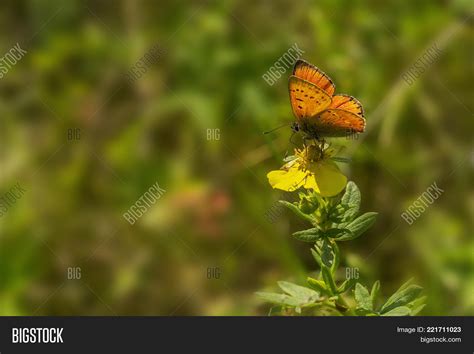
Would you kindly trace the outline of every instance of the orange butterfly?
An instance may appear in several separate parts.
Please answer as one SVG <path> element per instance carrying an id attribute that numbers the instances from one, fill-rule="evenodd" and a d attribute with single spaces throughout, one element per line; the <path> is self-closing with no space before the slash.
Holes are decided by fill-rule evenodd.
<path id="1" fill-rule="evenodd" d="M 292 108 L 297 120 L 293 125 L 293 129 L 305 133 L 307 138 L 319 139 L 325 137 L 341 137 L 350 135 L 356 133 L 362 133 L 365 129 L 365 120 L 362 106 L 358 100 L 351 96 L 342 94 L 334 95 L 335 86 L 331 79 L 323 72 L 316 67 L 303 60 L 298 60 L 295 65 L 293 70 L 293 74 L 289 79 L 289 88 L 290 100 Z"/>

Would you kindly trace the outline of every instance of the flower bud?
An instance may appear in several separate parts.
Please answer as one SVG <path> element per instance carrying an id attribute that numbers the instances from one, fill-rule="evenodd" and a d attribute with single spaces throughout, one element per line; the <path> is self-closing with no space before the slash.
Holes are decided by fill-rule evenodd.
<path id="1" fill-rule="evenodd" d="M 302 197 L 301 198 L 299 204 L 299 208 L 303 213 L 308 214 L 312 214 L 317 208 L 317 203 L 314 201 L 309 200 L 306 196 Z"/>

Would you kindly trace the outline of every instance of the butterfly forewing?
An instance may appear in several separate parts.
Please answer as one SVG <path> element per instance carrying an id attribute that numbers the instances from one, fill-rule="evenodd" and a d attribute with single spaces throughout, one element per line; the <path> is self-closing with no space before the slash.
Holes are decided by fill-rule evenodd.
<path id="1" fill-rule="evenodd" d="M 289 80 L 289 87 L 290 99 L 293 111 L 298 120 L 311 117 L 321 112 L 330 106 L 331 102 L 331 97 L 324 91 L 322 89 L 307 81 L 293 76 L 291 76 Z"/>
<path id="2" fill-rule="evenodd" d="M 332 80 L 322 71 L 316 67 L 310 64 L 305 61 L 300 59 L 295 64 L 293 71 L 293 75 L 299 78 L 307 81 L 317 86 L 327 93 L 330 97 L 334 94 L 335 90 L 335 86 Z"/>

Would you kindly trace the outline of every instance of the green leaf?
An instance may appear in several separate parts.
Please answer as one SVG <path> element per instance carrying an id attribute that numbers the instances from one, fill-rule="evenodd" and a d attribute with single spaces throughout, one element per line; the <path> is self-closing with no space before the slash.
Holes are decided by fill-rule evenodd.
<path id="1" fill-rule="evenodd" d="M 309 277 L 307 279 L 308 284 L 313 288 L 321 293 L 326 294 L 328 294 L 329 293 L 325 283 L 324 282 L 324 281 L 319 280 Z"/>
<path id="2" fill-rule="evenodd" d="M 412 316 L 416 316 L 423 310 L 426 305 L 427 304 L 422 304 L 416 307 L 411 309 L 410 315 Z"/>
<path id="3" fill-rule="evenodd" d="M 346 210 L 344 216 L 343 221 L 351 221 L 358 213 L 361 201 L 361 194 L 357 186 L 354 182 L 350 181 L 346 185 L 346 190 L 341 200 L 341 204 Z"/>
<path id="4" fill-rule="evenodd" d="M 373 311 L 373 306 L 371 298 L 368 290 L 364 286 L 359 283 L 356 284 L 355 293 L 355 299 L 359 308 L 369 311 Z"/>
<path id="5" fill-rule="evenodd" d="M 413 285 L 406 286 L 404 284 L 388 299 L 381 309 L 381 313 L 385 313 L 395 308 L 406 305 L 415 299 L 416 299 L 422 290 L 421 286 Z"/>
<path id="6" fill-rule="evenodd" d="M 280 305 L 292 306 L 295 307 L 300 306 L 302 305 L 302 301 L 293 297 L 283 294 L 274 293 L 266 292 L 257 292 L 256 295 L 260 297 L 262 299 L 268 302 Z"/>
<path id="7" fill-rule="evenodd" d="M 375 222 L 377 213 L 375 212 L 367 212 L 354 220 L 347 225 L 345 228 L 351 232 L 335 240 L 342 241 L 346 241 L 355 239 L 362 235 L 365 231 L 369 229 Z"/>
<path id="8" fill-rule="evenodd" d="M 370 295 L 371 296 L 371 300 L 373 308 L 375 308 L 376 304 L 376 300 L 378 296 L 380 289 L 380 281 L 378 280 L 373 284 Z"/>
<path id="9" fill-rule="evenodd" d="M 331 208 L 330 209 L 328 213 L 328 220 L 336 224 L 338 224 L 339 227 L 342 222 L 346 211 L 346 209 L 341 204 L 337 204 Z"/>
<path id="10" fill-rule="evenodd" d="M 337 288 L 334 282 L 334 280 L 330 271 L 330 269 L 323 264 L 321 270 L 324 282 L 325 282 L 326 286 L 330 291 L 331 295 L 336 295 L 337 293 Z"/>
<path id="11" fill-rule="evenodd" d="M 315 221 L 315 219 L 309 215 L 304 213 L 299 209 L 297 205 L 294 204 L 287 201 L 280 200 L 279 203 L 280 203 L 285 206 L 291 210 L 298 216 L 311 223 L 312 225 Z"/>
<path id="12" fill-rule="evenodd" d="M 425 295 L 414 300 L 407 305 L 411 310 L 410 316 L 415 316 L 419 314 L 426 305 L 425 302 L 427 298 Z"/>
<path id="13" fill-rule="evenodd" d="M 397 291 L 398 292 L 399 292 L 405 289 L 410 285 L 411 285 L 414 279 L 412 278 L 411 278 L 405 282 L 405 283 L 401 285 Z"/>
<path id="14" fill-rule="evenodd" d="M 285 292 L 295 298 L 299 299 L 304 302 L 311 302 L 319 298 L 319 294 L 312 289 L 295 284 L 289 282 L 283 281 L 279 281 L 278 286 Z"/>
<path id="15" fill-rule="evenodd" d="M 327 239 L 323 239 L 322 247 L 321 258 L 324 265 L 330 268 L 333 264 L 334 260 L 332 249 L 332 248 Z"/>
<path id="16" fill-rule="evenodd" d="M 353 287 L 355 282 L 356 282 L 356 279 L 352 278 L 345 280 L 338 289 L 338 293 L 340 294 L 344 293 L 349 290 Z"/>
<path id="17" fill-rule="evenodd" d="M 332 263 L 331 270 L 332 274 L 336 274 L 335 273 L 339 265 L 340 259 L 340 253 L 339 248 L 336 242 L 333 242 L 331 243 L 334 256 L 333 265 Z"/>
<path id="18" fill-rule="evenodd" d="M 348 229 L 338 228 L 331 228 L 323 232 L 324 236 L 326 237 L 333 238 L 337 239 L 347 235 L 350 235 L 350 231 Z"/>
<path id="19" fill-rule="evenodd" d="M 320 268 L 321 266 L 322 268 L 322 262 L 321 257 L 317 251 L 315 249 L 311 248 L 311 252 L 313 256 L 313 257 L 318 264 Z"/>
<path id="20" fill-rule="evenodd" d="M 407 316 L 409 315 L 411 311 L 409 307 L 404 306 L 400 306 L 400 307 L 393 308 L 393 309 L 389 311 L 382 314 L 382 316 Z"/>
<path id="21" fill-rule="evenodd" d="M 313 243 L 322 237 L 322 231 L 317 228 L 312 228 L 305 230 L 296 232 L 292 234 L 295 238 L 301 241 L 305 242 L 309 242 Z"/>

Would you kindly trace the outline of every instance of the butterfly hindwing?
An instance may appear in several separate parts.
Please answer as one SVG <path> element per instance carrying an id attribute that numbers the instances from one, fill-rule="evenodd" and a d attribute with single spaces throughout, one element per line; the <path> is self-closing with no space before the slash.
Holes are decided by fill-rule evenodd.
<path id="1" fill-rule="evenodd" d="M 365 119 L 361 116 L 346 110 L 329 108 L 311 119 L 311 129 L 317 132 L 320 136 L 337 137 L 347 136 L 354 133 L 362 133 L 365 128 Z"/>
<path id="2" fill-rule="evenodd" d="M 318 68 L 311 64 L 305 61 L 300 59 L 295 64 L 293 71 L 293 75 L 299 78 L 307 81 L 317 86 L 326 92 L 330 96 L 334 95 L 335 90 L 335 86 L 332 80 L 322 71 Z"/>
<path id="3" fill-rule="evenodd" d="M 329 108 L 337 109 L 341 109 L 358 115 L 364 118 L 364 111 L 362 106 L 360 102 L 352 96 L 343 94 L 339 94 L 332 97 L 332 102 Z"/>
<path id="4" fill-rule="evenodd" d="M 289 87 L 290 99 L 293 111 L 298 120 L 311 117 L 321 112 L 330 106 L 331 102 L 331 98 L 324 90 L 305 80 L 292 76 L 289 78 Z"/>

